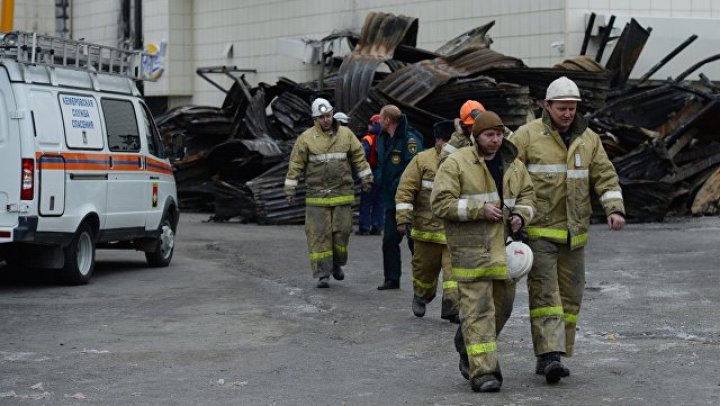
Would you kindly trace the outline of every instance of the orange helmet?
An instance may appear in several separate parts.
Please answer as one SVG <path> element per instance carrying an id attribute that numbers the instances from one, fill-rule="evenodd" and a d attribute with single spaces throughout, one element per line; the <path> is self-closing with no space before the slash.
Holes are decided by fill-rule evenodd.
<path id="1" fill-rule="evenodd" d="M 480 103 L 474 100 L 467 100 L 462 106 L 460 112 L 460 119 L 464 125 L 472 126 L 474 124 L 475 118 L 480 112 L 484 112 L 485 110 L 484 106 Z"/>

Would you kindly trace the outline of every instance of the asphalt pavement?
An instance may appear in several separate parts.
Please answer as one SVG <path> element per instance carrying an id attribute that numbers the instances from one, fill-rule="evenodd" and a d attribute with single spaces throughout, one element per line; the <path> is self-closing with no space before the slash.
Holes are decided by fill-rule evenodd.
<path id="1" fill-rule="evenodd" d="M 376 291 L 382 280 L 381 236 L 352 236 L 345 281 L 331 281 L 331 289 L 316 289 L 309 268 L 303 227 L 203 222 L 207 215 L 183 213 L 173 263 L 164 269 L 146 268 L 142 252 L 99 251 L 96 273 L 89 285 L 76 287 L 57 285 L 54 272 L 12 269 L 0 264 L 0 404 L 208 405 L 720 405 L 720 218 L 686 218 L 654 224 L 630 225 L 623 232 L 611 232 L 603 225 L 592 226 L 586 254 L 587 284 L 577 332 L 576 355 L 566 360 L 572 375 L 551 387 L 534 370 L 526 287 L 519 283 L 513 314 L 497 344 L 505 381 L 501 393 L 475 394 L 457 369 L 458 358 L 451 341 L 456 327 L 440 319 L 440 298 L 429 304 L 426 317 L 419 319 L 411 313 L 412 292 L 408 249 L 403 243 L 403 277 L 400 291 Z"/>

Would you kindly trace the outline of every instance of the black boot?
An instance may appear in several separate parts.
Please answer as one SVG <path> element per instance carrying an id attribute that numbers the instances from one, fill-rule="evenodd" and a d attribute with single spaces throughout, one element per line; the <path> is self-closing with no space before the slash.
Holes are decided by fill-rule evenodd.
<path id="1" fill-rule="evenodd" d="M 501 382 L 496 378 L 495 374 L 486 374 L 479 377 L 473 378 L 471 381 L 471 387 L 474 392 L 498 392 L 501 386 Z"/>
<path id="2" fill-rule="evenodd" d="M 460 321 L 457 309 L 454 308 L 453 303 L 449 300 L 443 297 L 441 308 L 441 318 L 447 320 L 451 323 L 459 325 Z"/>
<path id="3" fill-rule="evenodd" d="M 540 363 L 541 362 L 545 364 L 543 371 L 545 376 L 547 384 L 554 384 L 560 381 L 563 376 L 569 376 L 569 370 L 562 364 L 560 354 L 559 352 L 550 352 L 552 353 L 542 354 Z"/>
<path id="4" fill-rule="evenodd" d="M 329 276 L 319 277 L 319 281 L 316 286 L 318 288 L 329 288 L 329 282 L 328 284 Z"/>
<path id="5" fill-rule="evenodd" d="M 425 315 L 426 309 L 426 303 L 416 296 L 413 296 L 412 304 L 412 308 L 413 314 L 417 317 L 422 317 Z"/>
<path id="6" fill-rule="evenodd" d="M 466 379 L 470 380 L 469 371 L 469 357 L 468 357 L 460 325 L 458 327 L 456 334 L 454 338 L 454 343 L 456 350 L 459 354 L 459 369 L 462 376 Z"/>
<path id="7" fill-rule="evenodd" d="M 333 278 L 339 281 L 343 280 L 345 276 L 343 271 L 341 267 L 339 265 L 335 265 L 333 269 L 332 274 Z"/>
<path id="8" fill-rule="evenodd" d="M 539 356 L 537 359 L 535 373 L 539 375 L 544 375 L 545 368 L 549 363 L 549 357 Z M 561 376 L 562 377 L 566 377 L 570 376 L 570 372 L 568 368 L 563 364 L 561 360 L 560 361 L 563 366 L 563 370 Z"/>

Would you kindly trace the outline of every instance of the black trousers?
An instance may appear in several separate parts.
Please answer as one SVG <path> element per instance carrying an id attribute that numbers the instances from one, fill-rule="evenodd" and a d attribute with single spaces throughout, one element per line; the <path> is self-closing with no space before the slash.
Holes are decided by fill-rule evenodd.
<path id="1" fill-rule="evenodd" d="M 400 247 L 404 234 L 398 233 L 397 229 L 396 212 L 394 205 L 390 208 L 385 208 L 385 219 L 382 246 L 383 256 L 383 268 L 385 281 L 399 281 L 401 276 L 401 252 Z M 413 242 L 409 235 L 408 229 L 408 246 L 412 254 L 414 249 Z"/>

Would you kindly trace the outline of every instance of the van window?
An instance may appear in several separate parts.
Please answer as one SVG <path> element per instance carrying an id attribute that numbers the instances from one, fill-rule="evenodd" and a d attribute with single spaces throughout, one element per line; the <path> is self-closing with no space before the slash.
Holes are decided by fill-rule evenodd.
<path id="1" fill-rule="evenodd" d="M 32 113 L 32 117 L 34 124 L 35 134 L 38 144 L 47 149 L 58 149 L 63 146 L 64 136 L 63 126 L 59 125 L 62 121 L 60 109 L 57 103 L 56 95 L 52 91 L 41 89 L 31 89 L 29 95 L 30 106 Z M 102 136 L 99 136 L 100 144 L 102 148 Z"/>
<path id="2" fill-rule="evenodd" d="M 141 143 L 134 107 L 130 101 L 125 100 L 107 99 L 103 98 L 101 102 L 107 133 L 108 146 L 111 152 L 140 152 Z"/>
<path id="3" fill-rule="evenodd" d="M 154 123 L 151 119 L 151 114 L 149 110 L 145 104 L 141 103 L 145 129 L 147 140 L 148 149 L 149 153 L 159 158 L 165 158 L 164 151 L 160 136 L 158 132 L 157 128 Z"/>
<path id="4" fill-rule="evenodd" d="M 68 148 L 85 149 L 103 149 L 103 142 L 97 103 L 94 97 L 84 95 L 60 93 L 58 96 L 62 114 L 65 131 L 65 137 Z M 40 109 L 35 117 L 36 123 L 45 119 L 48 123 L 52 118 L 51 114 L 46 114 Z"/>

